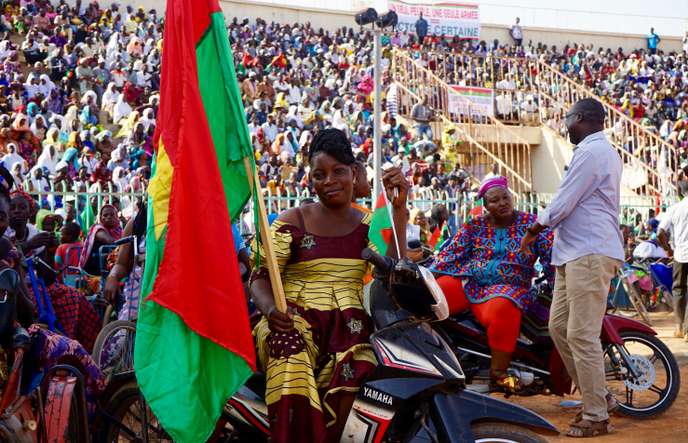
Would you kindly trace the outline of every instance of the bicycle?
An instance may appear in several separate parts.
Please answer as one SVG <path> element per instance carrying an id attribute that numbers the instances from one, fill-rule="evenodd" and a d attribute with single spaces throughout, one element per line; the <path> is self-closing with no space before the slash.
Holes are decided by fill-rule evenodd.
<path id="1" fill-rule="evenodd" d="M 106 375 L 106 377 L 111 378 L 118 375 L 125 375 L 133 372 L 133 363 L 134 345 L 136 329 L 136 323 L 130 320 L 115 320 L 105 324 L 95 341 L 92 356 L 96 363 Z M 138 240 L 136 236 L 129 236 L 119 240 L 113 245 L 117 246 L 132 243 L 134 251 L 134 257 L 139 258 Z M 133 284 L 130 278 L 126 280 L 125 284 Z M 133 318 L 132 312 L 126 318 Z"/>

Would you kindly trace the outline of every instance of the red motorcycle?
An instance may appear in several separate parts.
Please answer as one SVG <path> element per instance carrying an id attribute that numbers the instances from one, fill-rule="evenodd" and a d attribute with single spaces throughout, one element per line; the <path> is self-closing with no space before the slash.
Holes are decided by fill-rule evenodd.
<path id="1" fill-rule="evenodd" d="M 608 390 L 619 402 L 619 412 L 629 416 L 645 418 L 659 414 L 671 406 L 678 396 L 680 385 L 680 371 L 675 357 L 653 329 L 640 322 L 615 315 L 606 314 L 603 321 L 601 340 L 605 361 L 605 369 Z M 544 394 L 565 395 L 572 394 L 572 381 L 548 333 L 547 318 L 535 309 L 523 315 L 521 332 L 509 371 L 519 379 L 519 385 L 513 395 L 529 396 Z M 490 360 L 490 351 L 485 330 L 474 318 L 469 311 L 448 319 L 441 325 L 464 370 L 467 382 L 483 388 L 488 387 Z M 543 279 L 534 285 L 538 293 L 538 305 L 547 312 L 551 302 L 551 290 Z"/>

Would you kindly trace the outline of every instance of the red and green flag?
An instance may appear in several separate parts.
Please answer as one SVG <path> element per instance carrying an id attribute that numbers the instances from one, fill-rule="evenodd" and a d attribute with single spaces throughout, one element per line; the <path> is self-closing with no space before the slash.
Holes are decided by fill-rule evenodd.
<path id="1" fill-rule="evenodd" d="M 438 245 L 441 235 L 441 231 L 440 227 L 436 227 L 431 236 L 428 242 L 428 245 L 434 250 Z"/>
<path id="2" fill-rule="evenodd" d="M 156 150 L 149 189 L 147 249 L 135 346 L 135 370 L 140 389 L 153 412 L 173 440 L 180 443 L 205 442 L 212 433 L 226 401 L 246 380 L 255 368 L 255 358 L 246 302 L 232 238 L 231 223 L 240 213 L 251 194 L 248 177 L 253 177 L 254 169 L 245 171 L 244 157 L 252 158 L 251 146 L 233 65 L 223 14 L 217 0 L 167 0 L 161 75 L 161 96 L 155 136 Z"/>
<path id="3" fill-rule="evenodd" d="M 476 201 L 474 205 L 471 209 L 469 213 L 470 216 L 474 217 L 478 217 L 482 215 L 483 213 L 483 201 L 484 200 L 480 199 Z"/>
<path id="4" fill-rule="evenodd" d="M 376 202 L 372 218 L 370 223 L 369 232 L 370 239 L 376 247 L 380 254 L 385 255 L 387 251 L 387 246 L 390 242 L 393 236 L 393 229 L 390 205 L 383 191 L 379 196 Z"/>

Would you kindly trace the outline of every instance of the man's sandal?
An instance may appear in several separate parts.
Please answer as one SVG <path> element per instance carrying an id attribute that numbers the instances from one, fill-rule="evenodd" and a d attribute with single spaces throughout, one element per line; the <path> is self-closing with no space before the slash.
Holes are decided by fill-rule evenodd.
<path id="1" fill-rule="evenodd" d="M 586 419 L 583 419 L 571 424 L 569 430 L 566 435 L 569 437 L 578 438 L 590 438 L 608 434 L 613 431 L 613 427 L 608 420 L 598 422 L 594 422 Z"/>
<path id="2" fill-rule="evenodd" d="M 606 397 L 607 405 L 607 410 L 610 415 L 614 414 L 619 410 L 620 406 L 618 402 L 615 398 L 611 393 L 607 393 Z M 582 408 L 568 424 L 573 424 L 583 419 L 583 413 Z"/>

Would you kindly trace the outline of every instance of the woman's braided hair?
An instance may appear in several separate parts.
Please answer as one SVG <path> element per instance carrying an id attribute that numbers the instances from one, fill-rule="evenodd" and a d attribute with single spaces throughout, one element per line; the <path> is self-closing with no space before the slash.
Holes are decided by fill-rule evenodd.
<path id="1" fill-rule="evenodd" d="M 346 165 L 353 165 L 355 161 L 351 145 L 345 133 L 339 129 L 329 128 L 320 131 L 315 135 L 310 145 L 309 158 L 310 163 L 316 155 L 320 153 L 325 153 L 337 160 L 339 162 Z"/>

